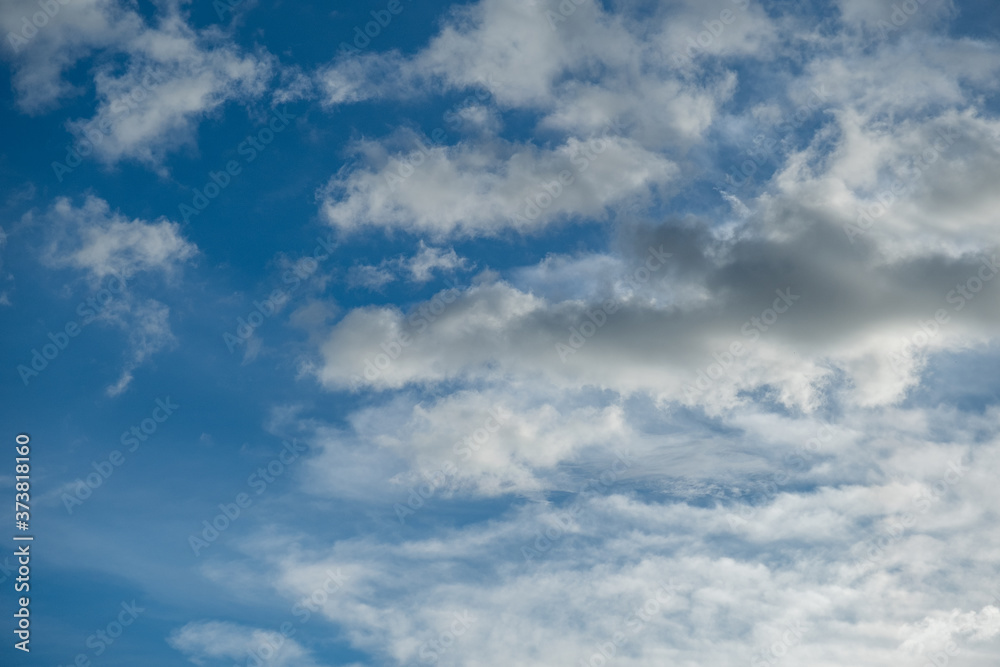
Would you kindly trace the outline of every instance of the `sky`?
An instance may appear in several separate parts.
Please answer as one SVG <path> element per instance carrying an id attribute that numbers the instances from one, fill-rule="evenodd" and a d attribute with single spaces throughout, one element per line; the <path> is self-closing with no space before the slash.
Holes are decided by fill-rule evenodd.
<path id="1" fill-rule="evenodd" d="M 3 103 L 0 107 L 0 396 L 7 453 L 0 480 L 12 538 L 0 554 L 4 665 L 163 667 L 505 666 L 724 667 L 995 667 L 1000 659 L 1000 398 L 1000 82 L 1000 6 L 986 0 L 480 0 L 456 4 L 408 0 L 320 3 L 253 0 L 9 0 L 0 6 Z M 16 528 L 14 495 L 27 487 L 28 530 Z M 30 575 L 18 593 L 18 549 L 30 543 Z M 17 649 L 20 608 L 29 609 L 30 642 Z M 21 441 L 29 441 L 26 487 L 15 467 Z"/>

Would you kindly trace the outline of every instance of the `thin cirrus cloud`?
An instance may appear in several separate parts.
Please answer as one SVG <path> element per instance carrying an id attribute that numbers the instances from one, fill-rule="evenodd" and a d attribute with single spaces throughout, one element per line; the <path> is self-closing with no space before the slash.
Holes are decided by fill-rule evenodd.
<path id="1" fill-rule="evenodd" d="M 203 621 L 189 623 L 173 633 L 169 639 L 171 646 L 183 653 L 195 664 L 214 659 L 243 659 L 249 652 L 260 653 L 262 648 L 268 664 L 278 667 L 320 667 L 321 663 L 315 661 L 312 655 L 295 640 L 283 637 L 280 633 L 223 622 Z"/>
<path id="2" fill-rule="evenodd" d="M 176 341 L 169 323 L 169 307 L 157 299 L 144 296 L 133 285 L 133 281 L 144 274 L 159 276 L 169 283 L 176 281 L 183 266 L 196 257 L 199 249 L 182 235 L 178 224 L 165 219 L 154 222 L 128 218 L 110 208 L 107 201 L 88 195 L 81 205 L 76 205 L 68 198 L 60 198 L 37 220 L 48 227 L 49 240 L 42 259 L 50 268 L 75 270 L 82 273 L 91 293 L 96 294 L 113 283 L 121 293 L 117 299 L 113 296 L 97 313 L 98 320 L 127 331 L 127 344 L 123 368 L 118 379 L 106 388 L 110 396 L 120 395 L 131 383 L 134 371 L 155 354 L 174 345 Z"/>

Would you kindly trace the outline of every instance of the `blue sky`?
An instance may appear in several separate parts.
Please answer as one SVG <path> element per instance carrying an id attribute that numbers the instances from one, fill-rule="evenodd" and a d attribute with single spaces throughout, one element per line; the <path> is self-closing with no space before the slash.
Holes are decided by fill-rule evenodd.
<path id="1" fill-rule="evenodd" d="M 8 443 L 22 432 L 31 436 L 31 653 L 16 650 L 8 614 L 1 664 L 163 666 L 665 665 L 995 665 L 1000 654 L 1000 589 L 997 581 L 998 281 L 1000 10 L 984 0 L 674 1 L 485 0 L 456 4 L 396 0 L 354 4 L 13 0 L 0 8 L 4 46 L 0 219 L 1 389 Z M 0 556 L 6 615 L 14 610 L 13 545 Z M 13 453 L 0 487 L 15 494 Z"/>

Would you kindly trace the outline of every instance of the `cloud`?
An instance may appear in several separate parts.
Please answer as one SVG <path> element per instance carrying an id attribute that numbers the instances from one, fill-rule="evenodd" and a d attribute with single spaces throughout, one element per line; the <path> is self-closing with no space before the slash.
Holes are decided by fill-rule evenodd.
<path id="1" fill-rule="evenodd" d="M 124 366 L 118 379 L 106 389 L 109 395 L 117 396 L 127 388 L 133 379 L 133 372 L 157 353 L 174 345 L 175 339 L 169 324 L 169 307 L 158 300 L 141 296 L 137 283 L 144 274 L 158 275 L 169 283 L 176 280 L 182 267 L 198 254 L 198 248 L 181 234 L 179 225 L 163 218 L 155 222 L 126 218 L 118 212 L 112 212 L 107 202 L 89 195 L 79 207 L 66 197 L 59 198 L 40 216 L 50 240 L 41 257 L 44 264 L 53 269 L 71 269 L 84 274 L 93 300 L 89 311 L 94 319 L 127 331 L 128 337 Z M 33 212 L 25 218 L 33 220 Z"/>
<path id="2" fill-rule="evenodd" d="M 184 653 L 190 662 L 201 665 L 208 660 L 220 660 L 224 659 L 241 661 L 257 655 L 274 667 L 320 667 L 309 651 L 304 648 L 295 640 L 284 636 L 280 633 L 219 621 L 196 621 L 187 624 L 171 634 L 167 642 L 175 649 Z"/>
<path id="3" fill-rule="evenodd" d="M 153 298 L 130 306 L 128 316 L 120 315 L 122 324 L 128 328 L 128 356 L 119 379 L 106 389 L 109 396 L 117 396 L 125 390 L 133 379 L 133 371 L 156 353 L 174 346 L 176 341 L 169 324 L 169 308 Z"/>
<path id="4" fill-rule="evenodd" d="M 294 528 L 244 541 L 241 550 L 249 561 L 271 563 L 271 586 L 291 600 L 309 594 L 317 578 L 307 574 L 341 567 L 351 583 L 318 610 L 357 647 L 395 665 L 435 656 L 440 665 L 573 664 L 613 650 L 616 662 L 632 666 L 699 661 L 728 666 L 778 658 L 825 667 L 840 665 L 848 652 L 854 664 L 873 667 L 903 662 L 953 639 L 962 645 L 963 662 L 987 667 L 1000 613 L 981 587 L 997 539 L 987 511 L 997 493 L 989 472 L 999 452 L 994 409 L 966 427 L 959 411 L 896 410 L 880 414 L 851 410 L 804 469 L 773 463 L 766 477 L 720 478 L 718 464 L 700 470 L 715 485 L 685 486 L 687 472 L 656 471 L 655 494 L 621 478 L 598 483 L 608 464 L 580 469 L 568 496 L 499 509 L 491 520 L 453 527 L 438 525 L 424 532 L 407 522 L 402 538 L 388 541 L 372 534 L 287 551 L 299 539 Z M 767 456 L 770 441 L 784 440 L 801 448 L 803 437 L 824 422 L 750 411 L 730 423 L 759 456 Z M 956 459 L 964 462 L 945 493 L 934 490 Z M 635 469 L 656 464 L 652 450 L 634 460 Z M 936 440 L 937 423 L 949 426 L 949 442 Z M 900 534 L 897 524 L 908 511 L 916 518 Z M 702 447 L 735 444 L 731 433 Z M 902 424 L 912 424 L 905 442 L 894 440 Z M 786 474 L 771 491 L 768 484 L 777 472 Z"/>
<path id="5" fill-rule="evenodd" d="M 0 14 L 0 24 L 8 36 L 4 55 L 13 63 L 14 73 L 13 84 L 20 108 L 30 113 L 38 113 L 52 108 L 59 99 L 77 91 L 62 77 L 76 62 L 96 50 L 120 46 L 143 31 L 143 23 L 139 14 L 125 8 L 116 0 L 82 0 L 57 4 L 55 13 L 49 18 L 45 11 L 39 20 L 40 26 L 33 24 L 32 19 L 41 9 L 39 4 L 30 0 L 16 0 L 4 4 Z M 20 37 L 26 43 L 11 44 L 10 32 Z"/>
<path id="6" fill-rule="evenodd" d="M 81 206 L 76 206 L 66 197 L 58 197 L 46 213 L 46 222 L 52 226 L 52 239 L 44 255 L 45 262 L 54 267 L 68 267 L 85 271 L 94 282 L 117 273 L 131 275 L 142 272 L 157 272 L 169 278 L 185 263 L 197 254 L 197 247 L 183 237 L 178 224 L 163 218 L 155 222 L 148 222 L 138 219 L 129 220 L 118 212 L 112 212 L 106 200 L 88 195 Z"/>
<path id="7" fill-rule="evenodd" d="M 410 277 L 414 282 L 423 283 L 432 279 L 434 271 L 439 269 L 448 272 L 467 269 L 469 264 L 467 258 L 460 258 L 453 249 L 446 250 L 429 246 L 420 241 L 418 253 L 406 264 Z"/>
<path id="8" fill-rule="evenodd" d="M 566 388 L 591 385 L 623 393 L 648 392 L 660 398 L 715 410 L 741 404 L 755 391 L 771 387 L 785 405 L 814 410 L 832 378 L 845 373 L 852 402 L 865 405 L 890 404 L 902 399 L 917 380 L 927 354 L 984 344 L 995 327 L 995 305 L 1000 297 L 993 282 L 976 276 L 996 276 L 988 255 L 937 256 L 887 264 L 846 241 L 836 223 L 808 207 L 789 201 L 772 203 L 767 220 L 811 219 L 810 226 L 769 242 L 746 236 L 726 242 L 711 237 L 705 228 L 663 226 L 636 233 L 634 259 L 622 262 L 619 275 L 633 276 L 634 290 L 610 272 L 581 295 L 547 299 L 503 281 L 479 284 L 458 292 L 447 290 L 407 313 L 391 307 L 355 309 L 338 322 L 321 348 L 317 376 L 330 389 L 370 386 L 381 390 L 454 381 L 475 382 L 514 377 L 543 379 Z M 647 248 L 672 251 L 666 267 L 653 281 L 644 260 L 655 266 Z M 970 281 L 980 290 L 974 296 L 966 286 Z M 734 358 L 731 349 L 734 343 L 742 346 Z"/>
<path id="9" fill-rule="evenodd" d="M 370 290 L 377 291 L 381 290 L 384 286 L 396 280 L 396 276 L 390 271 L 384 268 L 378 266 L 368 265 L 358 265 L 351 268 L 348 273 L 348 284 L 352 287 L 363 287 Z"/>
<path id="10" fill-rule="evenodd" d="M 403 499 L 410 490 L 430 483 L 435 495 L 450 497 L 455 494 L 489 497 L 513 494 L 537 497 L 541 492 L 567 484 L 564 465 L 600 462 L 608 466 L 618 455 L 630 466 L 629 452 L 607 454 L 608 444 L 634 440 L 620 402 L 606 403 L 544 387 L 504 386 L 454 392 L 438 400 L 418 402 L 405 394 L 383 403 L 353 411 L 349 418 L 350 430 L 336 433 L 324 428 L 314 432 L 313 447 L 321 453 L 311 462 L 309 488 L 318 493 L 337 495 L 343 492 L 345 451 L 370 452 L 365 478 L 383 478 L 376 488 L 384 489 L 386 479 L 396 495 Z"/>
<path id="11" fill-rule="evenodd" d="M 352 287 L 364 287 L 370 290 L 379 291 L 386 285 L 401 278 L 408 278 L 411 282 L 419 284 L 425 283 L 433 279 L 435 272 L 450 274 L 460 271 L 466 271 L 474 267 L 467 258 L 458 256 L 453 248 L 446 249 L 427 245 L 421 239 L 418 243 L 418 251 L 411 257 L 400 256 L 395 258 L 383 260 L 379 265 L 357 265 L 350 268 L 348 274 L 348 284 Z"/>
<path id="12" fill-rule="evenodd" d="M 94 117 L 67 121 L 67 128 L 76 135 L 82 151 L 93 152 L 103 163 L 114 164 L 122 160 L 135 160 L 159 169 L 165 154 L 195 142 L 197 123 L 230 100 L 248 102 L 264 95 L 275 68 L 273 57 L 263 50 L 251 55 L 240 52 L 217 27 L 198 31 L 189 26 L 176 3 L 164 4 L 153 26 L 131 7 L 112 0 L 76 0 L 53 5 L 58 10 L 28 42 L 7 53 L 14 66 L 14 86 L 20 108 L 30 113 L 40 113 L 56 106 L 60 100 L 78 92 L 65 79 L 64 74 L 80 61 L 97 53 L 123 57 L 126 65 L 100 64 L 93 70 L 97 101 Z M 0 14 L 0 24 L 9 31 L 21 32 L 24 17 L 37 13 L 40 5 L 30 0 L 6 3 Z"/>
<path id="13" fill-rule="evenodd" d="M 714 71 L 695 78 L 665 54 L 666 42 L 702 30 L 696 4 L 634 15 L 627 10 L 610 13 L 592 2 L 574 9 L 566 23 L 553 24 L 548 16 L 559 13 L 558 3 L 485 1 L 453 9 L 436 36 L 410 57 L 394 51 L 338 58 L 316 74 L 328 107 L 400 98 L 422 104 L 429 96 L 476 91 L 444 113 L 440 126 L 424 135 L 406 131 L 358 143 L 355 152 L 364 158 L 353 168 L 335 176 L 321 194 L 323 215 L 334 225 L 346 230 L 363 226 L 405 229 L 419 235 L 493 236 L 506 229 L 532 234 L 558 221 L 603 218 L 608 209 L 630 198 L 673 195 L 691 151 L 708 133 L 723 104 L 736 92 L 734 73 Z M 724 39 L 716 40 L 718 54 L 755 52 L 771 39 L 772 25 L 757 7 L 741 11 L 741 22 L 730 26 Z M 503 136 L 509 116 L 527 120 L 527 130 Z M 565 171 L 573 186 L 561 187 L 557 178 Z"/>
<path id="14" fill-rule="evenodd" d="M 244 55 L 218 37 L 199 36 L 175 16 L 160 27 L 160 34 L 137 37 L 136 45 L 151 43 L 145 52 L 132 52 L 132 67 L 122 75 L 100 70 L 94 79 L 99 101 L 93 117 L 69 122 L 67 127 L 82 141 L 90 141 L 98 158 L 109 165 L 129 158 L 156 168 L 161 164 L 166 154 L 186 145 L 194 145 L 198 123 L 230 101 L 247 103 L 260 98 L 265 92 L 275 67 L 269 54 Z"/>
<path id="15" fill-rule="evenodd" d="M 641 197 L 665 187 L 678 175 L 678 167 L 668 159 L 647 150 L 631 139 L 613 135 L 599 136 L 583 141 L 572 138 L 550 151 L 501 141 L 449 146 L 430 146 L 417 142 L 415 151 L 407 157 L 392 156 L 376 145 L 369 148 L 373 164 L 333 178 L 323 192 L 322 214 L 334 226 L 349 232 L 364 226 L 399 228 L 437 238 L 448 236 L 493 236 L 506 229 L 524 233 L 536 232 L 553 222 L 605 216 L 607 209 L 630 197 Z"/>
<path id="16" fill-rule="evenodd" d="M 675 74 L 673 59 L 663 53 L 668 40 L 679 42 L 703 30 L 704 3 L 679 3 L 633 12 L 623 6 L 610 13 L 594 2 L 575 7 L 567 22 L 552 22 L 550 16 L 562 17 L 558 2 L 506 2 L 502 0 L 488 0 L 453 8 L 442 27 L 423 49 L 407 58 L 394 51 L 336 60 L 317 74 L 329 106 L 390 97 L 414 98 L 432 91 L 486 88 L 501 109 L 521 109 L 545 113 L 541 124 L 583 137 L 620 118 L 645 129 L 647 143 L 678 142 L 689 145 L 710 123 L 717 104 L 731 94 L 732 78 L 726 77 L 696 83 Z M 717 52 L 744 53 L 754 53 L 773 31 L 767 18 L 756 6 L 740 13 L 742 21 L 729 27 L 723 39 L 713 39 Z M 728 4 L 718 0 L 716 7 L 725 8 Z"/>

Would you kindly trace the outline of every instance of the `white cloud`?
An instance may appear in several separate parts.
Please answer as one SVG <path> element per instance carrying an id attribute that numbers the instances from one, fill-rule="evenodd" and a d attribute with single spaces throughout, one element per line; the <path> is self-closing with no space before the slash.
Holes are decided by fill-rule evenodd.
<path id="1" fill-rule="evenodd" d="M 469 263 L 467 259 L 459 257 L 453 248 L 446 250 L 426 245 L 420 240 L 418 252 L 408 261 L 406 266 L 413 281 L 423 283 L 432 279 L 434 271 L 439 269 L 448 272 L 468 268 Z"/>
<path id="2" fill-rule="evenodd" d="M 276 667 L 319 667 L 320 663 L 294 639 L 283 636 L 280 632 L 249 627 L 227 622 L 213 621 L 195 621 L 187 624 L 170 635 L 168 642 L 175 650 L 182 651 L 193 664 L 203 664 L 206 659 L 250 660 L 254 655 L 259 662 L 263 656 L 266 664 Z"/>
<path id="3" fill-rule="evenodd" d="M 678 174 L 678 167 L 672 161 L 642 148 L 636 141 L 613 135 L 582 141 L 572 138 L 551 151 L 500 141 L 449 146 L 423 146 L 402 159 L 390 155 L 379 147 L 365 147 L 377 155 L 373 165 L 333 178 L 323 193 L 322 213 L 331 224 L 347 231 L 366 226 L 401 228 L 436 238 L 452 235 L 494 235 L 507 228 L 528 234 L 558 220 L 604 217 L 606 209 L 630 197 L 648 195 L 670 184 Z"/>
<path id="4" fill-rule="evenodd" d="M 620 453 L 606 451 L 614 443 L 627 442 L 633 437 L 620 404 L 596 405 L 578 397 L 541 387 L 521 386 L 516 388 L 507 386 L 473 391 L 459 391 L 437 401 L 416 403 L 405 397 L 351 413 L 349 433 L 335 433 L 325 429 L 317 432 L 314 445 L 321 453 L 311 463 L 309 487 L 319 493 L 338 495 L 344 487 L 344 454 L 349 441 L 351 452 L 375 449 L 364 477 L 389 479 L 392 492 L 401 498 L 411 489 L 430 483 L 436 496 L 471 495 L 491 497 L 512 494 L 536 497 L 545 490 L 566 483 L 565 463 L 588 464 L 596 460 L 608 466 Z M 622 452 L 624 472 L 631 464 L 630 452 Z M 384 488 L 384 482 L 375 484 L 375 488 Z"/>
<path id="5" fill-rule="evenodd" d="M 437 35 L 422 49 L 407 58 L 395 51 L 338 59 L 317 74 L 327 106 L 394 98 L 418 99 L 429 93 L 478 90 L 444 114 L 442 121 L 451 131 L 428 139 L 403 133 L 380 140 L 367 140 L 356 148 L 365 158 L 361 166 L 333 178 L 323 194 L 323 213 L 333 225 L 350 230 L 362 225 L 405 229 L 423 235 L 493 235 L 506 228 L 529 233 L 559 220 L 600 217 L 625 199 L 656 193 L 668 198 L 691 149 L 707 134 L 720 108 L 736 91 L 736 76 L 730 72 L 714 72 L 697 80 L 663 54 L 667 42 L 700 31 L 702 7 L 691 6 L 672 11 L 606 13 L 596 2 L 575 6 L 568 22 L 552 26 L 547 18 L 559 3 L 486 0 L 453 10 Z M 716 44 L 720 53 L 746 53 L 771 40 L 772 27 L 760 8 L 750 7 Z M 535 115 L 533 137 L 514 141 L 500 138 L 508 112 Z M 576 183 L 549 202 L 543 189 L 567 169 Z M 600 156 L 590 150 L 597 136 L 606 137 L 607 151 L 600 142 Z"/>
<path id="6" fill-rule="evenodd" d="M 88 195 L 81 206 L 76 206 L 66 197 L 57 198 L 45 216 L 51 227 L 52 240 L 44 256 L 45 262 L 54 267 L 70 267 L 86 271 L 93 281 L 97 282 L 110 275 L 122 272 L 127 276 L 142 272 L 158 272 L 170 278 L 184 263 L 197 255 L 197 247 L 183 237 L 178 224 L 163 218 L 153 223 L 137 219 L 130 220 L 118 212 L 112 212 L 107 201 Z"/>
<path id="7" fill-rule="evenodd" d="M 554 286 L 548 299 L 533 288 L 551 258 L 536 269 L 521 271 L 522 289 L 506 282 L 484 282 L 462 291 L 446 290 L 408 313 L 389 307 L 355 309 L 338 322 L 321 348 L 322 362 L 314 371 L 326 387 L 390 389 L 455 381 L 476 382 L 512 378 L 541 380 L 568 389 L 590 385 L 624 393 L 647 392 L 659 398 L 719 411 L 748 401 L 748 391 L 773 390 L 782 404 L 814 410 L 832 380 L 842 374 L 848 382 L 839 387 L 857 405 L 885 405 L 901 400 L 918 379 L 928 354 L 984 345 L 996 326 L 995 305 L 1000 297 L 993 282 L 976 278 L 980 271 L 996 275 L 979 255 L 884 265 L 870 262 L 845 240 L 837 226 L 815 219 L 814 228 L 765 244 L 751 238 L 720 243 L 695 228 L 686 232 L 665 226 L 644 234 L 636 245 L 673 251 L 660 275 L 642 273 L 646 252 L 614 271 L 589 271 L 591 282 L 581 280 L 575 292 Z M 773 202 L 764 219 L 778 221 L 815 215 L 797 204 Z M 972 280 L 980 290 L 966 299 L 957 291 Z M 734 359 L 729 348 L 736 342 L 742 346 Z M 596 263 L 592 258 L 579 259 L 582 268 Z M 632 274 L 632 288 L 617 276 Z"/>
<path id="8" fill-rule="evenodd" d="M 0 23 L 6 36 L 5 55 L 14 63 L 13 87 L 18 96 L 18 103 L 25 111 L 36 113 L 49 109 L 61 98 L 75 92 L 62 75 L 78 61 L 98 49 L 110 48 L 124 44 L 143 30 L 143 23 L 138 13 L 125 8 L 116 0 L 75 0 L 65 3 L 57 3 L 57 12 L 49 19 L 44 11 L 39 23 L 45 22 L 40 28 L 32 24 L 32 17 L 42 9 L 37 2 L 30 0 L 17 0 L 4 3 L 0 15 Z M 10 45 L 10 32 L 22 38 L 30 36 L 24 44 Z"/>
<path id="9" fill-rule="evenodd" d="M 427 245 L 422 240 L 418 242 L 418 251 L 411 257 L 400 256 L 395 258 L 382 260 L 379 265 L 355 265 L 348 270 L 348 284 L 352 287 L 362 287 L 379 292 L 384 286 L 401 278 L 406 278 L 415 283 L 425 283 L 433 279 L 435 272 L 451 274 L 457 271 L 466 271 L 474 267 L 467 258 L 458 256 L 453 248 L 446 249 Z"/>
<path id="10" fill-rule="evenodd" d="M 130 220 L 118 212 L 112 212 L 107 202 L 89 195 L 81 206 L 75 206 L 68 198 L 60 198 L 41 216 L 50 240 L 41 259 L 50 268 L 68 268 L 84 273 L 93 300 L 88 311 L 95 319 L 129 332 L 124 365 L 118 380 L 107 388 L 108 395 L 120 395 L 131 383 L 134 371 L 157 353 L 174 345 L 175 339 L 169 324 L 169 308 L 158 300 L 141 297 L 134 284 L 145 274 L 160 275 L 168 282 L 174 281 L 183 266 L 197 255 L 198 249 L 181 234 L 179 225 L 164 218 L 152 223 L 139 219 Z M 35 214 L 29 214 L 25 219 L 31 221 Z"/>
<path id="11" fill-rule="evenodd" d="M 230 100 L 249 101 L 262 96 L 274 72 L 274 59 L 266 51 L 250 54 L 241 53 L 218 28 L 192 29 L 175 2 L 158 6 L 159 14 L 151 26 L 132 6 L 113 0 L 74 0 L 68 3 L 55 3 L 58 10 L 28 42 L 6 53 L 14 68 L 14 86 L 20 108 L 34 114 L 53 108 L 62 99 L 77 92 L 63 76 L 81 60 L 99 52 L 126 57 L 124 69 L 99 64 L 94 74 L 97 102 L 94 117 L 67 122 L 86 155 L 91 151 L 109 165 L 129 158 L 159 168 L 165 153 L 193 143 L 198 122 Z M 8 31 L 20 32 L 23 18 L 38 12 L 39 4 L 31 0 L 5 3 L 0 13 L 0 24 Z"/>
<path id="12" fill-rule="evenodd" d="M 372 265 L 360 265 L 351 267 L 348 272 L 348 284 L 352 287 L 362 287 L 370 290 L 377 291 L 381 290 L 384 286 L 396 280 L 396 276 L 390 271 L 384 268 Z"/>
<path id="13" fill-rule="evenodd" d="M 586 661 L 608 642 L 615 642 L 615 662 L 636 667 L 688 662 L 736 667 L 759 657 L 829 667 L 850 663 L 866 667 L 902 664 L 953 640 L 961 646 L 962 662 L 979 667 L 993 665 L 1000 615 L 982 582 L 989 577 L 998 539 L 988 510 L 998 495 L 989 473 L 999 454 L 994 410 L 966 426 L 963 414 L 942 410 L 912 430 L 909 442 L 892 441 L 900 426 L 928 416 L 920 409 L 879 414 L 860 411 L 847 414 L 801 473 L 778 462 L 767 473 L 786 472 L 775 491 L 740 474 L 734 488 L 703 486 L 686 497 L 677 493 L 687 472 L 657 472 L 659 497 L 624 479 L 602 487 L 596 480 L 605 469 L 592 465 L 578 471 L 570 497 L 563 502 L 520 504 L 487 521 L 420 532 L 407 522 L 403 540 L 358 537 L 288 553 L 287 544 L 298 539 L 293 529 L 243 541 L 249 567 L 259 559 L 272 565 L 270 584 L 292 601 L 310 593 L 320 572 L 341 567 L 351 584 L 319 609 L 356 647 L 392 664 L 407 664 L 436 653 L 438 665 L 545 665 Z M 803 437 L 824 422 L 744 412 L 745 440 L 762 457 L 769 453 L 760 436 L 801 447 Z M 858 564 L 866 558 L 850 546 L 859 539 L 872 543 L 894 534 L 864 569 Z M 956 456 L 964 461 L 964 470 L 943 495 L 934 489 Z M 917 518 L 900 534 L 892 527 L 907 510 Z M 655 449 L 637 457 L 635 468 L 657 464 Z M 952 442 L 935 442 L 938 425 L 949 425 Z M 701 447 L 734 446 L 731 434 Z M 701 470 L 710 479 L 718 479 L 719 464 Z M 911 478 L 904 483 L 887 479 L 887 473 Z M 920 498 L 936 497 L 924 512 Z M 591 493 L 576 491 L 590 479 Z M 895 456 L 879 457 L 879 448 Z"/>
<path id="14" fill-rule="evenodd" d="M 116 396 L 122 393 L 132 381 L 134 371 L 156 353 L 174 346 L 176 341 L 169 324 L 169 307 L 151 298 L 143 302 L 130 304 L 127 316 L 116 308 L 109 312 L 109 317 L 118 318 L 123 327 L 128 329 L 128 356 L 119 379 L 106 389 L 109 396 Z"/>

